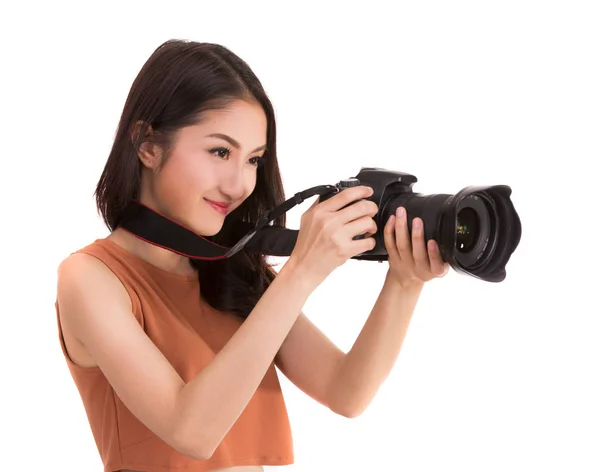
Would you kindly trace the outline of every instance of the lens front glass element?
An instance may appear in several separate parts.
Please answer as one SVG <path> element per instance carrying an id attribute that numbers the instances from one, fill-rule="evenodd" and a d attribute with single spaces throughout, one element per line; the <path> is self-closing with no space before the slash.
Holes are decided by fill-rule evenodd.
<path id="1" fill-rule="evenodd" d="M 456 249 L 462 253 L 468 253 L 474 246 L 478 239 L 480 231 L 480 222 L 478 214 L 473 208 L 465 207 L 458 212 L 456 230 Z"/>

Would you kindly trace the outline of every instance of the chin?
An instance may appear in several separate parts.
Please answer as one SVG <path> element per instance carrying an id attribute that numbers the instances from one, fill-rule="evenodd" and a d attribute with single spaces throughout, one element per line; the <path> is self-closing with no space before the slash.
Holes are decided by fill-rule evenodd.
<path id="1" fill-rule="evenodd" d="M 214 236 L 220 232 L 223 226 L 222 224 L 208 225 L 204 224 L 204 225 L 197 224 L 199 225 L 193 225 L 192 231 L 198 235 L 203 236 L 210 237 Z"/>
<path id="2" fill-rule="evenodd" d="M 216 235 L 220 232 L 221 228 L 218 229 L 214 231 L 203 231 L 205 232 L 201 234 L 203 235 L 201 236 L 212 237 Z"/>

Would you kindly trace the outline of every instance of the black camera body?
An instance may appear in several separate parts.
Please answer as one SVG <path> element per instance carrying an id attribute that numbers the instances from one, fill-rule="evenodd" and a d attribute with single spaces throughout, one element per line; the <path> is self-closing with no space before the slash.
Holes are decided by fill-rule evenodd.
<path id="1" fill-rule="evenodd" d="M 406 207 L 409 232 L 412 228 L 412 219 L 418 217 L 423 220 L 425 240 L 433 239 L 438 243 L 442 258 L 456 271 L 490 282 L 500 282 L 506 278 L 505 266 L 519 243 L 522 229 L 520 219 L 510 198 L 512 190 L 508 185 L 476 186 L 465 187 L 456 194 L 438 194 L 424 195 L 412 191 L 417 178 L 412 174 L 373 167 L 363 167 L 355 177 L 339 181 L 330 192 L 320 196 L 321 202 L 347 188 L 359 185 L 371 187 L 374 192 L 368 199 L 375 202 L 380 209 L 374 218 L 378 228 L 382 228 L 399 206 Z M 387 253 L 382 230 L 373 235 L 377 243 L 374 249 L 360 255 L 360 260 L 380 260 Z"/>

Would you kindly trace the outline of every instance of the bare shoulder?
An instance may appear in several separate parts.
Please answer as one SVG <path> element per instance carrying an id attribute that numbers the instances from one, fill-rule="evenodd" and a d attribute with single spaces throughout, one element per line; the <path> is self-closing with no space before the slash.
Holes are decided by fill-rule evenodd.
<path id="1" fill-rule="evenodd" d="M 117 277 L 104 263 L 94 256 L 84 253 L 74 253 L 62 261 L 58 269 L 58 283 L 57 287 L 59 298 L 66 297 L 67 300 L 77 295 L 98 298 L 107 294 L 118 297 L 121 302 L 125 302 L 130 306 L 131 304 L 127 292 Z"/>
<path id="2" fill-rule="evenodd" d="M 176 420 L 177 398 L 184 385 L 183 380 L 145 332 L 132 311 L 131 299 L 126 289 L 117 276 L 101 260 L 86 254 L 74 253 L 61 263 L 58 270 L 58 303 L 61 322 L 75 340 L 84 347 L 89 358 L 103 373 L 112 387 L 128 409 L 145 425 L 163 440 L 178 450 L 181 441 L 176 437 L 177 427 Z"/>
<path id="3" fill-rule="evenodd" d="M 106 294 L 121 300 L 121 304 L 126 307 L 131 305 L 124 289 L 115 275 L 98 259 L 88 254 L 82 253 L 74 253 L 61 262 L 58 269 L 58 284 L 57 288 L 59 312 L 59 320 L 65 347 L 71 360 L 80 367 L 89 368 L 99 366 L 81 340 L 81 325 L 87 323 L 84 318 L 89 311 L 78 307 L 95 303 L 98 293 L 95 289 L 99 288 L 104 290 Z"/>
<path id="4" fill-rule="evenodd" d="M 62 261 L 58 268 L 57 287 L 57 298 L 59 307 L 61 323 L 68 332 L 75 335 L 76 339 L 81 339 L 82 330 L 90 328 L 95 314 L 109 310 L 114 311 L 131 310 L 131 301 L 125 288 L 117 277 L 102 261 L 91 255 L 83 253 L 74 253 Z M 99 310 L 100 306 L 104 310 Z"/>
<path id="5" fill-rule="evenodd" d="M 130 300 L 123 286 L 117 278 L 104 263 L 93 256 L 83 253 L 74 253 L 61 262 L 58 269 L 57 297 L 59 309 L 59 317 L 65 346 L 71 360 L 79 366 L 88 368 L 97 366 L 97 363 L 82 341 L 82 332 L 90 322 L 89 318 L 95 311 L 85 308 L 91 306 L 100 306 L 102 297 L 110 297 L 125 309 L 131 307 Z"/>

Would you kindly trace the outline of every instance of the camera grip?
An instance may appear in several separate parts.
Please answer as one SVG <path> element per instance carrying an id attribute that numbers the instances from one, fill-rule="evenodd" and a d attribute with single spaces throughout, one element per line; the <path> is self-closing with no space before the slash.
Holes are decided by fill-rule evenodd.
<path id="1" fill-rule="evenodd" d="M 360 180 L 353 178 L 341 181 L 335 186 L 339 191 L 331 191 L 327 193 L 320 196 L 319 201 L 320 203 L 327 200 L 333 196 L 347 188 L 348 188 L 360 185 Z M 367 233 L 360 235 L 353 236 L 353 240 L 360 240 L 366 238 Z M 340 209 L 346 208 L 360 201 L 365 199 L 358 199 L 360 200 L 352 201 Z"/>

